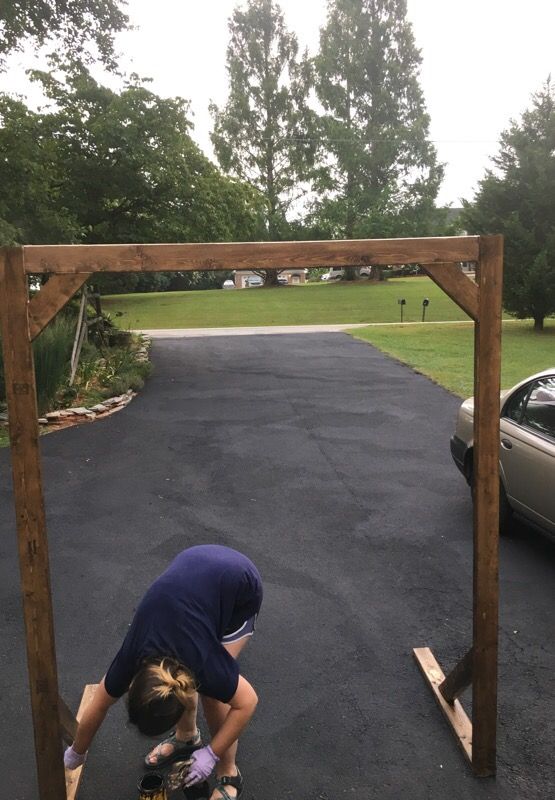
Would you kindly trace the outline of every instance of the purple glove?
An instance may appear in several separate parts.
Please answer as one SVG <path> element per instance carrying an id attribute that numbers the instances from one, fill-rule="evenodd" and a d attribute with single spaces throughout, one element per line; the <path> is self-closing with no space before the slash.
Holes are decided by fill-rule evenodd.
<path id="1" fill-rule="evenodd" d="M 188 774 L 184 786 L 188 787 L 200 782 L 208 778 L 212 772 L 216 764 L 220 759 L 216 756 L 209 744 L 208 745 L 193 752 L 192 757 L 192 764 Z"/>
<path id="2" fill-rule="evenodd" d="M 72 745 L 65 750 L 64 757 L 64 764 L 66 768 L 70 770 L 74 770 L 79 767 L 83 765 L 87 757 L 87 752 L 81 754 L 76 751 Z"/>

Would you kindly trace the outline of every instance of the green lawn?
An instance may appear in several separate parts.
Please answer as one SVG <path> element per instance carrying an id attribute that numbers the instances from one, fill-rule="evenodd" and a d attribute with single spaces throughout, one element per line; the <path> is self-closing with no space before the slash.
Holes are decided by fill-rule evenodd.
<path id="1" fill-rule="evenodd" d="M 304 286 L 234 290 L 219 290 L 120 295 L 103 298 L 103 307 L 119 326 L 134 329 L 227 327 L 375 322 L 394 322 L 400 319 L 399 298 L 405 297 L 404 317 L 407 322 L 421 320 L 422 302 L 425 296 L 431 300 L 426 315 L 427 320 L 466 320 L 465 314 L 427 276 L 403 279 L 394 279 L 381 283 L 359 281 L 355 283 L 309 284 Z"/>
<path id="2" fill-rule="evenodd" d="M 473 394 L 473 323 L 441 326 L 419 326 L 355 329 L 351 331 L 352 335 L 374 345 L 384 352 L 402 361 L 463 398 Z M 536 372 L 555 366 L 555 320 L 548 320 L 543 333 L 534 333 L 531 322 L 506 322 L 503 327 L 501 388 L 509 388 L 520 380 Z"/>

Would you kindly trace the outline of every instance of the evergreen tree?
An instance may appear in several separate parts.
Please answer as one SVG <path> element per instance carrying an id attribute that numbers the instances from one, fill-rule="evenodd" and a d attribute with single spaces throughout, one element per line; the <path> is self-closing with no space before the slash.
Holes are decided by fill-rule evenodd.
<path id="1" fill-rule="evenodd" d="M 321 144 L 314 184 L 316 198 L 311 223 L 332 238 L 374 238 L 433 234 L 436 223 L 435 201 L 443 173 L 442 165 L 438 165 L 436 151 L 429 139 L 429 120 L 419 82 L 420 53 L 416 47 L 411 26 L 406 17 L 406 0 L 330 0 L 326 25 L 321 29 L 319 53 L 315 59 L 316 92 L 324 112 L 321 118 Z"/>
<path id="2" fill-rule="evenodd" d="M 549 78 L 540 92 L 533 95 L 531 107 L 523 113 L 520 122 L 513 122 L 501 136 L 499 153 L 492 159 L 495 169 L 486 171 L 473 204 L 465 203 L 464 219 L 470 233 L 503 233 L 505 237 L 503 306 L 520 318 L 533 317 L 535 330 L 542 331 L 545 317 L 555 314 L 555 90 Z"/>
<path id="3" fill-rule="evenodd" d="M 299 186 L 311 157 L 313 144 L 308 133 L 310 121 L 307 100 L 310 83 L 310 72 L 307 60 L 299 58 L 297 38 L 286 28 L 281 8 L 272 0 L 248 0 L 246 9 L 235 9 L 229 24 L 230 38 L 227 54 L 227 68 L 229 76 L 229 96 L 225 108 L 210 107 L 215 121 L 212 139 L 216 154 L 224 170 L 255 187 L 266 200 L 266 236 L 270 241 L 284 238 L 288 230 L 287 214 L 302 192 Z M 277 270 L 266 270 L 266 283 L 277 284 Z"/>

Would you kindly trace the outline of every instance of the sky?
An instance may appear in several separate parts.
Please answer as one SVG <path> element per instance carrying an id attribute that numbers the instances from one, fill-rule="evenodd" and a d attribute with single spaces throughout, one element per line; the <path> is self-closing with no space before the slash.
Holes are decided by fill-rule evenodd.
<path id="1" fill-rule="evenodd" d="M 441 204 L 460 205 L 461 198 L 470 199 L 496 151 L 500 133 L 530 105 L 531 94 L 540 89 L 550 73 L 555 74 L 555 2 L 551 0 L 436 0 L 408 0 L 408 16 L 423 59 L 420 80 L 431 122 L 430 138 L 435 141 L 440 160 L 445 164 L 445 177 L 438 199 Z M 225 104 L 227 89 L 225 60 L 228 40 L 227 22 L 238 0 L 128 0 L 128 13 L 135 29 L 117 37 L 116 47 L 122 68 L 153 79 L 151 89 L 162 96 L 181 96 L 190 100 L 195 128 L 192 135 L 207 154 L 211 155 L 209 101 Z M 318 47 L 319 28 L 326 20 L 327 0 L 280 0 L 288 27 L 296 33 L 302 46 L 314 53 Z M 11 82 L 7 90 L 25 91 L 18 64 L 23 64 L 23 58 L 12 59 L 12 69 L 5 78 Z"/>

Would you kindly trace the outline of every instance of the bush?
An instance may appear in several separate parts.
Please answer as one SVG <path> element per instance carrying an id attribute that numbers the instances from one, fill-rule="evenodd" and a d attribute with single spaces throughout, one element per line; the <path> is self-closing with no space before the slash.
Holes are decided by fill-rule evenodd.
<path id="1" fill-rule="evenodd" d="M 58 393 L 66 383 L 69 376 L 71 355 L 75 334 L 75 323 L 61 315 L 53 321 L 37 338 L 33 345 L 39 414 L 45 413 L 50 408 Z"/>
<path id="2" fill-rule="evenodd" d="M 152 368 L 150 362 L 136 362 L 136 340 L 129 332 L 118 331 L 108 337 L 111 346 L 97 347 L 93 341 L 84 342 L 74 386 L 68 386 L 71 354 L 75 335 L 75 318 L 61 314 L 37 338 L 33 344 L 39 415 L 57 406 L 93 405 L 109 397 L 123 394 L 130 389 L 137 392 L 141 389 Z M 5 402 L 5 385 L 0 342 L 0 409 Z"/>
<path id="3" fill-rule="evenodd" d="M 50 406 L 58 392 L 67 381 L 69 374 L 71 354 L 75 332 L 75 324 L 62 316 L 52 322 L 34 342 L 33 347 L 39 413 L 44 413 Z M 5 402 L 5 380 L 0 341 L 0 403 Z"/>

